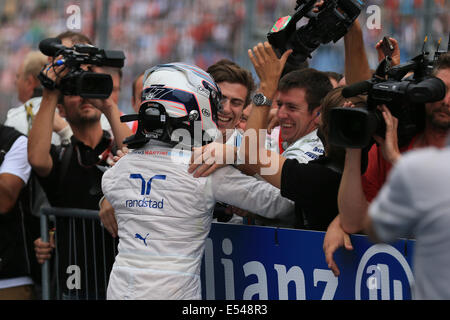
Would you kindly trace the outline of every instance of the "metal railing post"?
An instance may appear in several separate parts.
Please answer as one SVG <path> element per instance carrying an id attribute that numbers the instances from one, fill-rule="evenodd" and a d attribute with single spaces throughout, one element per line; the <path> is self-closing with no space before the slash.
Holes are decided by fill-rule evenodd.
<path id="1" fill-rule="evenodd" d="M 74 264 L 79 267 L 84 264 L 84 271 L 85 279 L 84 283 L 86 287 L 80 296 L 79 287 L 74 293 L 72 298 L 71 292 L 67 298 L 96 299 L 104 299 L 106 294 L 109 271 L 112 266 L 111 261 L 111 254 L 115 255 L 116 247 L 115 239 L 111 237 L 112 243 L 112 253 L 109 249 L 107 254 L 106 247 L 110 242 L 105 239 L 110 236 L 100 225 L 100 219 L 97 211 L 93 210 L 70 208 L 57 208 L 52 207 L 41 209 L 40 226 L 41 240 L 44 242 L 49 242 L 49 216 L 54 218 L 55 228 L 56 226 L 54 258 L 55 265 L 56 289 L 51 282 L 50 265 L 50 261 L 46 261 L 42 266 L 42 300 L 50 300 L 52 295 L 56 299 L 61 299 L 62 294 L 60 286 L 65 284 L 61 274 L 58 247 L 62 243 L 58 243 L 58 238 L 62 239 L 64 243 L 69 248 L 63 248 L 63 258 L 68 260 L 62 262 L 70 265 Z M 90 229 L 85 226 L 86 220 L 91 222 L 92 231 L 87 231 Z M 93 264 L 92 275 L 89 270 L 91 259 Z M 81 221 L 82 225 L 76 228 L 77 221 Z M 68 232 L 64 232 L 68 226 Z M 57 290 L 55 294 L 51 291 Z M 58 230 L 63 230 L 58 234 Z M 96 291 L 88 291 L 91 289 Z M 69 279 L 76 279 L 72 277 Z"/>
<path id="2" fill-rule="evenodd" d="M 50 287 L 49 285 L 50 281 L 49 262 L 47 259 L 42 266 L 42 299 L 45 300 L 50 300 Z M 45 209 L 45 208 L 41 209 L 40 220 L 40 225 L 41 239 L 44 243 L 49 241 L 48 230 L 48 223 L 47 219 L 48 219 L 47 215 L 44 213 Z"/>

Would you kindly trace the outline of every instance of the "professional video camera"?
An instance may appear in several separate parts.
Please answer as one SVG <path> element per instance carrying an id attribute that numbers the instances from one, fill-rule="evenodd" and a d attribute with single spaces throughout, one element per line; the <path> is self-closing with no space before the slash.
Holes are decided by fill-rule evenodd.
<path id="1" fill-rule="evenodd" d="M 125 57 L 123 51 L 103 50 L 87 44 L 77 44 L 70 48 L 63 46 L 60 39 L 56 38 L 48 38 L 40 42 L 39 48 L 42 53 L 48 56 L 56 58 L 61 55 L 62 59 L 54 62 L 50 67 L 54 67 L 64 64 L 70 71 L 57 84 L 46 76 L 44 68 L 41 72 L 38 77 L 44 87 L 51 89 L 57 88 L 61 91 L 63 95 L 71 95 L 80 96 L 84 98 L 105 99 L 109 97 L 112 91 L 113 87 L 112 79 L 110 75 L 86 71 L 81 68 L 81 65 L 88 65 L 103 66 L 119 68 L 123 68 Z"/>
<path id="2" fill-rule="evenodd" d="M 288 65 L 297 66 L 308 58 L 311 58 L 311 53 L 321 44 L 326 44 L 333 40 L 335 42 L 342 38 L 347 32 L 360 13 L 362 8 L 363 4 L 360 0 L 326 0 L 317 13 L 313 12 L 314 6 L 317 0 L 297 0 L 294 15 L 280 18 L 275 24 L 267 36 L 269 42 L 273 47 L 279 58 L 286 50 L 293 49 L 293 53 L 289 57 L 286 64 Z M 304 17 L 309 18 L 308 23 L 297 30 L 297 22 Z"/>
<path id="3" fill-rule="evenodd" d="M 388 56 L 380 63 L 372 79 L 351 85 L 342 90 L 342 95 L 347 98 L 362 94 L 367 94 L 367 108 L 347 108 L 341 107 L 333 108 L 330 112 L 330 143 L 336 146 L 348 148 L 368 148 L 374 143 L 372 136 L 375 134 L 384 138 L 386 129 L 384 119 L 381 112 L 376 107 L 385 104 L 394 117 L 398 118 L 398 140 L 399 148 L 407 145 L 414 136 L 423 128 L 425 119 L 425 103 L 435 102 L 444 99 L 446 92 L 446 87 L 443 81 L 438 78 L 431 76 L 434 61 L 428 60 L 428 52 L 424 52 L 410 61 L 394 67 L 390 67 L 390 57 Z M 413 76 L 403 78 L 412 71 Z"/>

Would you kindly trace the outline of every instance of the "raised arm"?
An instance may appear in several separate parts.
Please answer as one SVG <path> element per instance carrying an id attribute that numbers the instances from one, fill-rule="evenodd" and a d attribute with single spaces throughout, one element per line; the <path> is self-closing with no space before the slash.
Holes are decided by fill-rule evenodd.
<path id="1" fill-rule="evenodd" d="M 364 45 L 362 29 L 358 20 L 357 19 L 344 37 L 345 55 L 345 77 L 347 85 L 370 79 L 372 76 L 369 65 Z"/>
<path id="2" fill-rule="evenodd" d="M 126 145 L 122 144 L 124 139 L 132 135 L 133 133 L 126 123 L 122 123 L 120 120 L 120 111 L 114 99 L 110 96 L 109 98 L 101 100 L 102 99 L 89 99 L 88 101 L 102 112 L 106 117 L 111 127 L 112 132 L 118 149 L 120 149 Z M 91 69 L 95 72 L 103 72 L 102 68 L 98 67 L 94 67 Z"/>
<path id="3" fill-rule="evenodd" d="M 279 60 L 271 46 L 267 41 L 256 46 L 252 49 L 254 50 L 249 49 L 248 54 L 251 61 L 260 80 L 260 84 L 258 90 L 261 93 L 267 98 L 271 100 L 274 98 L 277 90 L 280 77 L 288 56 L 291 54 L 292 50 L 287 50 Z M 268 118 L 271 106 L 261 106 L 257 107 L 253 106 L 252 111 L 247 122 L 246 131 L 250 129 L 257 131 L 267 128 Z"/>
<path id="4" fill-rule="evenodd" d="M 281 169 L 285 159 L 276 153 L 273 153 L 265 149 L 265 131 L 260 136 L 260 130 L 267 128 L 268 116 L 271 106 L 257 106 L 253 105 L 246 127 L 243 142 L 239 151 L 239 163 L 245 163 L 238 166 L 239 170 L 253 174 L 257 173 L 274 186 L 280 188 L 281 182 Z M 287 59 L 292 50 L 287 50 L 279 60 L 269 43 L 264 43 L 260 43 L 248 52 L 250 58 L 260 79 L 260 84 L 258 91 L 270 100 L 274 98 L 277 90 L 279 79 Z M 215 169 L 228 163 L 225 158 L 227 154 L 234 153 L 234 157 L 228 157 L 235 159 L 237 150 L 236 148 L 216 143 L 204 147 L 200 150 L 194 152 L 189 170 L 190 174 L 194 172 L 194 177 L 206 176 L 212 173 Z"/>
<path id="5" fill-rule="evenodd" d="M 59 91 L 55 90 L 51 91 L 47 89 L 44 89 L 40 108 L 35 117 L 32 128 L 31 128 L 28 139 L 28 160 L 33 169 L 39 176 L 44 177 L 48 176 L 53 166 L 53 162 L 50 154 L 51 142 L 53 127 L 54 117 L 58 99 Z"/>
<path id="6" fill-rule="evenodd" d="M 43 91 L 43 95 L 39 110 L 36 115 L 28 138 L 28 160 L 33 169 L 39 176 L 44 177 L 48 176 L 53 166 L 53 162 L 50 153 L 52 133 L 54 126 L 55 113 L 58 102 L 58 98 L 61 93 L 58 89 L 51 90 L 44 87 Z M 56 83 L 67 74 L 68 71 L 64 65 L 59 66 L 47 65 L 44 74 L 51 80 Z M 55 59 L 62 59 L 62 55 Z"/>
<path id="7" fill-rule="evenodd" d="M 338 195 L 338 205 L 341 218 L 340 218 L 343 229 L 348 233 L 354 233 L 363 230 L 367 219 L 366 213 L 369 205 L 364 192 L 361 176 L 361 149 L 347 149 L 346 152 L 345 164 Z M 387 107 L 383 105 L 379 108 L 384 118 L 386 125 L 386 129 L 385 140 L 378 136 L 374 136 L 379 145 L 380 151 L 384 159 L 393 165 L 401 158 L 400 152 L 398 148 L 397 135 L 398 120 L 392 115 Z M 372 176 L 377 176 L 381 173 L 377 170 L 378 166 L 370 166 L 370 172 L 366 173 Z M 369 161 L 374 161 L 375 165 L 378 159 L 371 159 L 369 156 Z"/>
<path id="8" fill-rule="evenodd" d="M 281 169 L 285 159 L 279 155 L 265 149 L 265 133 L 259 131 L 267 128 L 269 112 L 272 106 L 253 106 L 251 113 L 248 119 L 242 147 L 239 156 L 241 159 L 245 159 L 245 166 L 249 171 L 256 172 L 270 183 L 279 188 L 281 184 Z M 248 50 L 249 58 L 254 66 L 260 80 L 258 91 L 263 94 L 266 98 L 272 100 L 276 93 L 280 77 L 286 61 L 292 50 L 286 51 L 281 58 L 277 57 L 271 45 L 267 42 L 260 43 L 251 50 Z"/>
<path id="9" fill-rule="evenodd" d="M 339 208 L 341 224 L 345 232 L 350 233 L 355 233 L 361 231 L 363 228 L 363 223 L 360 218 L 361 216 L 360 212 L 367 212 L 368 204 L 364 193 L 361 178 L 361 149 L 347 149 L 346 151 L 345 164 L 340 186 L 338 196 L 338 208 Z"/>

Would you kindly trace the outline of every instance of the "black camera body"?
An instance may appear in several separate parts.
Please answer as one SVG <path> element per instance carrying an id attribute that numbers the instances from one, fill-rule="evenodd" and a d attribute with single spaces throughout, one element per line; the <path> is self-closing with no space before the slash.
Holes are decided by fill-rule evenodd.
<path id="1" fill-rule="evenodd" d="M 53 66 L 64 64 L 69 70 L 68 74 L 61 79 L 58 85 L 57 85 L 45 75 L 43 70 L 38 77 L 44 87 L 51 89 L 56 88 L 60 90 L 63 95 L 68 95 L 81 96 L 82 98 L 105 99 L 110 96 L 113 88 L 113 83 L 110 75 L 86 71 L 81 68 L 82 65 L 87 65 L 104 66 L 118 68 L 123 68 L 125 57 L 123 51 L 105 50 L 89 45 L 81 44 L 74 45 L 71 49 L 62 45 L 60 39 L 54 38 L 49 38 L 40 42 L 39 48 L 42 53 L 48 56 L 55 58 L 60 55 L 64 58 L 53 63 Z"/>
<path id="2" fill-rule="evenodd" d="M 279 19 L 271 30 L 267 36 L 269 42 L 273 47 L 279 58 L 286 50 L 293 49 L 293 53 L 288 57 L 287 64 L 296 66 L 303 62 L 308 58 L 311 58 L 311 53 L 321 44 L 325 44 L 331 41 L 336 42 L 345 35 L 362 10 L 363 4 L 360 0 L 326 0 L 317 13 L 313 12 L 314 6 L 317 0 L 297 0 L 297 4 L 295 8 L 295 12 L 292 17 L 288 16 Z M 307 24 L 297 29 L 297 22 L 305 17 L 310 19 Z"/>
<path id="3" fill-rule="evenodd" d="M 384 119 L 377 107 L 384 104 L 398 121 L 398 140 L 399 148 L 407 145 L 414 136 L 423 129 L 425 118 L 425 103 L 435 102 L 444 99 L 446 92 L 446 87 L 442 80 L 431 76 L 433 63 L 427 59 L 428 53 L 423 53 L 407 63 L 390 68 L 389 66 L 390 58 L 388 57 L 380 63 L 372 79 L 351 85 L 341 90 L 344 98 L 367 94 L 367 108 L 350 108 L 338 107 L 330 110 L 330 131 L 329 135 L 330 143 L 338 147 L 351 148 L 363 148 L 370 147 L 374 142 L 372 136 L 375 134 L 384 138 L 386 129 Z M 414 72 L 411 76 L 404 78 L 409 72 Z"/>

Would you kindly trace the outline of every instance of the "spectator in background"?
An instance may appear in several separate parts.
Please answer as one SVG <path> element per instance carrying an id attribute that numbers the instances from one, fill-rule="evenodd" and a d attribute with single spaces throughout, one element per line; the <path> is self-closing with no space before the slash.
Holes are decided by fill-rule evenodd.
<path id="1" fill-rule="evenodd" d="M 24 135 L 28 135 L 31 129 L 35 114 L 36 114 L 39 108 L 42 97 L 42 88 L 40 82 L 37 77 L 44 66 L 50 60 L 41 53 L 37 51 L 31 51 L 25 58 L 18 71 L 16 84 L 19 100 L 24 104 L 20 106 L 9 110 L 4 125 L 13 127 Z M 68 124 L 58 115 L 56 115 L 54 125 L 53 123 L 54 131 L 52 135 L 52 143 L 56 144 L 60 144 L 62 138 L 66 138 L 64 128 L 68 127 Z"/>
<path id="2" fill-rule="evenodd" d="M 38 97 L 42 95 L 42 88 L 40 83 L 37 77 L 42 68 L 47 62 L 47 58 L 43 54 L 38 51 L 30 51 L 25 57 L 17 72 L 16 77 L 16 84 L 18 95 L 18 100 L 23 103 L 27 102 L 29 100 L 34 97 Z"/>
<path id="3" fill-rule="evenodd" d="M 13 128 L 0 125 L 0 300 L 22 300 L 35 298 L 34 285 L 40 279 L 39 274 L 40 269 L 33 254 L 33 240 L 39 236 L 39 218 L 31 214 L 30 191 L 26 186 L 31 172 L 31 168 L 27 160 L 27 138 Z"/>

